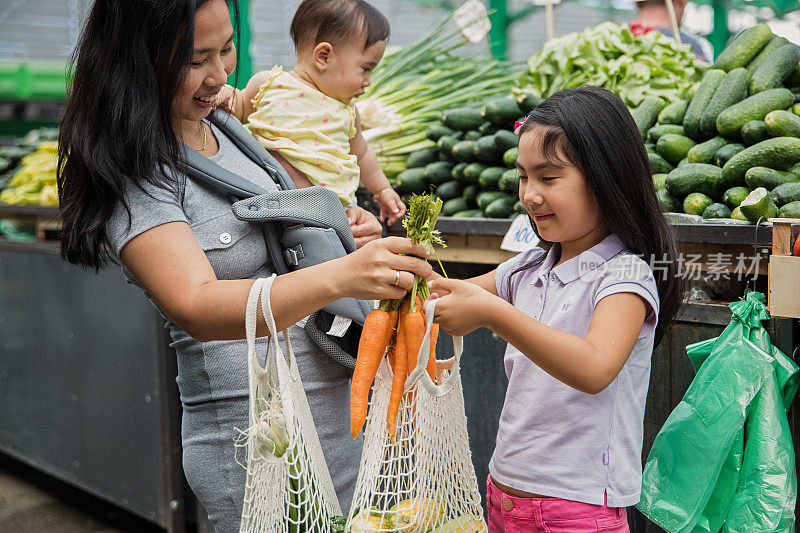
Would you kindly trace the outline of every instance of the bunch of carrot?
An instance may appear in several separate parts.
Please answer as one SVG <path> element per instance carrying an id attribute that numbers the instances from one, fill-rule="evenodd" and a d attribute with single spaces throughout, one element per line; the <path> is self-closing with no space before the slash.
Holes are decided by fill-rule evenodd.
<path id="1" fill-rule="evenodd" d="M 426 319 L 421 305 L 429 296 L 427 281 L 416 274 L 414 287 L 404 298 L 396 300 L 383 300 L 378 308 L 370 312 L 366 318 L 359 344 L 356 363 L 351 388 L 351 433 L 354 439 L 359 434 L 366 420 L 370 390 L 379 366 L 384 356 L 388 357 L 393 373 L 392 387 L 387 417 L 389 436 L 394 440 L 397 416 L 403 395 L 404 385 L 407 377 L 415 368 L 426 331 Z M 421 244 L 432 252 L 434 244 L 445 245 L 435 227 L 442 205 L 441 198 L 434 199 L 429 195 L 414 195 L 410 200 L 406 216 L 403 222 L 408 237 L 412 242 Z M 436 344 L 438 336 L 438 324 L 433 324 L 430 342 L 430 352 L 426 369 L 431 378 L 435 382 Z"/>

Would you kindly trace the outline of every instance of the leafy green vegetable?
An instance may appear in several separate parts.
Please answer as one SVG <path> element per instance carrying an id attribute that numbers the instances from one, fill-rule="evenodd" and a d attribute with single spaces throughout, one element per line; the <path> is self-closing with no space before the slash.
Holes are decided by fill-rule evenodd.
<path id="1" fill-rule="evenodd" d="M 636 107 L 648 96 L 659 96 L 670 102 L 678 100 L 709 66 L 705 63 L 695 59 L 689 45 L 681 45 L 657 32 L 650 32 L 639 37 L 634 36 L 627 27 L 610 22 L 604 22 L 593 28 L 573 33 L 548 41 L 539 52 L 528 60 L 528 70 L 519 77 L 519 84 L 522 90 L 538 93 L 542 97 L 547 97 L 563 89 L 589 84 L 601 86 L 617 94 L 630 107 Z"/>

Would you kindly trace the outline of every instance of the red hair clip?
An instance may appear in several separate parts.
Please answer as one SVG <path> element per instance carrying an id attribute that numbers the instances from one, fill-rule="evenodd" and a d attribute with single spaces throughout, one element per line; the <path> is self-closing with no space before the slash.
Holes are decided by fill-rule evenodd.
<path id="1" fill-rule="evenodd" d="M 514 133 L 518 135 L 520 134 L 520 131 L 522 127 L 527 119 L 527 117 L 524 117 L 522 121 L 515 121 L 515 126 Z"/>

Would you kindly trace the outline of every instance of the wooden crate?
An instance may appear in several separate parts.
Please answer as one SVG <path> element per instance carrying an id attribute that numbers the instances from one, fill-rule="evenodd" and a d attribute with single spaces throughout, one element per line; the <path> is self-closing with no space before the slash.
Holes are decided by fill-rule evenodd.
<path id="1" fill-rule="evenodd" d="M 792 246 L 800 233 L 800 219 L 771 219 L 773 226 L 773 242 L 772 253 L 769 263 L 768 286 L 768 308 L 772 317 L 795 318 L 800 318 L 800 257 L 791 255 L 792 251 Z"/>

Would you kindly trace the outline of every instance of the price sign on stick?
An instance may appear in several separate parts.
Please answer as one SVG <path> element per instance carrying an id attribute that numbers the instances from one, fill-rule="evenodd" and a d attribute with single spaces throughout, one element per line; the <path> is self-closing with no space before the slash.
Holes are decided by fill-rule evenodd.
<path id="1" fill-rule="evenodd" d="M 664 0 L 667 9 L 671 24 L 675 41 L 679 44 L 683 43 L 682 42 L 676 16 L 674 9 L 673 0 Z"/>
<path id="2" fill-rule="evenodd" d="M 553 6 L 560 3 L 562 0 L 528 0 L 534 5 L 545 6 L 546 32 L 547 41 L 554 38 L 554 13 Z"/>
<path id="3" fill-rule="evenodd" d="M 460 30 L 462 35 L 471 42 L 476 43 L 485 38 L 491 28 L 491 24 L 489 20 L 487 12 L 483 3 L 478 0 L 468 0 L 454 12 L 454 20 L 456 25 Z"/>
<path id="4" fill-rule="evenodd" d="M 520 252 L 534 248 L 538 245 L 540 241 L 530 224 L 527 214 L 522 213 L 515 218 L 503 239 L 500 248 L 505 251 Z"/>

